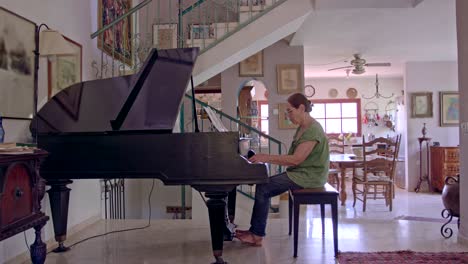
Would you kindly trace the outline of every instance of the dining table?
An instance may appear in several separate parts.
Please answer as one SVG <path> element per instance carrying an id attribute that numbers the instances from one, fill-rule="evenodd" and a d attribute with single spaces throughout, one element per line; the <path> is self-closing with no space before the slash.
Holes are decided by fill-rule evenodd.
<path id="1" fill-rule="evenodd" d="M 346 190 L 346 180 L 345 182 L 346 174 L 346 169 L 352 168 L 351 169 L 357 168 L 363 166 L 363 157 L 357 157 L 356 155 L 352 154 L 330 154 L 330 162 L 331 164 L 335 164 L 340 170 L 340 184 L 341 182 L 339 198 L 341 202 L 341 205 L 344 206 L 346 202 L 347 195 Z"/>

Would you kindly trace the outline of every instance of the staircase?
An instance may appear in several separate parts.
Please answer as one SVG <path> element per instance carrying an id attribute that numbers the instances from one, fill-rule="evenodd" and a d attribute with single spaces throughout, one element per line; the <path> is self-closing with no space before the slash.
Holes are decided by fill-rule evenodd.
<path id="1" fill-rule="evenodd" d="M 141 66 L 152 47 L 160 49 L 182 47 L 200 47 L 200 53 L 193 74 L 195 87 L 219 73 L 276 42 L 296 32 L 302 23 L 313 8 L 311 0 L 181 0 L 177 1 L 171 0 L 146 0 L 132 8 L 128 8 L 125 14 L 117 18 L 110 18 L 109 23 L 91 35 L 92 38 L 97 38 L 99 43 L 105 43 L 101 53 L 101 61 L 94 62 L 96 77 L 103 78 L 135 73 Z M 125 34 L 117 33 L 122 30 L 134 33 L 129 37 Z M 132 59 L 130 64 L 128 60 L 118 60 L 123 57 Z M 121 41 L 127 45 L 119 44 Z M 114 38 L 120 41 L 112 41 Z"/>

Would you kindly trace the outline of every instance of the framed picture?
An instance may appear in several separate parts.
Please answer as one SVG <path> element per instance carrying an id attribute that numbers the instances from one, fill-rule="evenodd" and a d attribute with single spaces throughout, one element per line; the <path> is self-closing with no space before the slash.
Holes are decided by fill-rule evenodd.
<path id="1" fill-rule="evenodd" d="M 263 75 L 263 51 L 261 51 L 244 60 L 239 63 L 239 76 L 242 77 L 262 77 Z"/>
<path id="2" fill-rule="evenodd" d="M 131 67 L 133 66 L 133 52 L 132 39 L 133 35 L 132 16 L 130 16 L 115 25 L 115 26 L 98 36 L 98 48 L 102 50 L 107 54 L 128 65 Z M 101 28 L 109 24 L 117 18 L 126 13 L 132 8 L 132 0 L 98 0 L 98 28 Z"/>
<path id="3" fill-rule="evenodd" d="M 159 49 L 168 49 L 177 48 L 177 30 L 178 24 L 174 23 L 175 24 L 154 24 L 153 27 L 153 46 Z"/>
<path id="4" fill-rule="evenodd" d="M 189 27 L 189 38 L 192 39 L 210 39 L 215 37 L 215 32 L 213 24 L 191 24 Z"/>
<path id="5" fill-rule="evenodd" d="M 63 55 L 57 56 L 56 60 L 52 62 L 48 61 L 48 99 L 52 98 L 55 94 L 68 87 L 74 84 L 82 81 L 82 46 L 78 43 L 70 39 L 65 36 L 63 36 L 70 46 L 74 49 L 75 53 L 72 55 Z"/>
<path id="6" fill-rule="evenodd" d="M 433 112 L 432 107 L 433 109 L 432 96 L 432 92 L 427 92 L 429 93 L 412 93 L 411 96 L 411 117 L 414 118 L 426 118 L 431 117 L 433 116 Z"/>
<path id="7" fill-rule="evenodd" d="M 278 110 L 279 112 L 278 117 L 279 115 L 279 120 L 278 125 L 279 129 L 290 129 L 297 128 L 297 125 L 293 124 L 288 118 L 286 112 L 286 111 L 288 104 L 284 103 L 280 103 L 278 106 Z"/>
<path id="8" fill-rule="evenodd" d="M 459 92 L 439 92 L 440 104 L 440 126 L 458 126 L 459 122 Z"/>
<path id="9" fill-rule="evenodd" d="M 249 6 L 251 4 L 253 6 L 266 5 L 265 0 L 240 0 L 239 3 L 240 6 Z"/>
<path id="10" fill-rule="evenodd" d="M 277 66 L 277 84 L 278 94 L 289 94 L 297 92 L 301 92 L 303 86 L 302 83 L 302 73 L 300 64 L 281 64 Z"/>
<path id="11" fill-rule="evenodd" d="M 34 52 L 36 48 L 35 38 L 37 25 L 31 21 L 8 10 L 0 7 L 0 78 L 1 82 L 0 89 L 0 112 L 4 118 L 21 119 L 31 119 L 34 113 L 34 85 L 36 81 L 34 74 L 35 68 L 35 59 Z"/>

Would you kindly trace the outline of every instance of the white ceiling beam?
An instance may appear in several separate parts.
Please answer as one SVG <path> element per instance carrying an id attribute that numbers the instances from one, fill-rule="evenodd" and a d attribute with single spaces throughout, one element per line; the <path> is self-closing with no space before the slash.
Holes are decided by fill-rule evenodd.
<path id="1" fill-rule="evenodd" d="M 197 85 L 254 54 L 284 38 L 296 32 L 301 26 L 312 10 L 312 2 L 309 0 L 295 0 L 293 1 L 286 1 L 280 5 L 227 38 L 213 47 L 198 57 L 193 73 L 194 79 L 194 85 Z"/>
<path id="2" fill-rule="evenodd" d="M 314 10 L 329 10 L 340 9 L 363 8 L 413 8 L 424 0 L 390 0 L 392 1 L 386 0 L 315 0 L 314 5 Z"/>

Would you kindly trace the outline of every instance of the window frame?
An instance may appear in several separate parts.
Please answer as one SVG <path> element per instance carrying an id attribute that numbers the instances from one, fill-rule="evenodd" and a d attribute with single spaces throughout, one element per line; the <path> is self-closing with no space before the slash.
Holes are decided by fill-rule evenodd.
<path id="1" fill-rule="evenodd" d="M 262 117 L 261 105 L 267 105 L 269 109 L 269 107 L 268 100 L 257 100 L 258 122 L 258 130 L 263 132 L 262 129 L 261 125 Z M 269 121 L 269 112 L 267 112 L 267 118 L 265 120 Z M 265 131 L 267 132 L 265 134 L 269 135 L 269 131 Z"/>
<path id="2" fill-rule="evenodd" d="M 344 98 L 340 99 L 314 99 L 310 100 L 311 103 L 316 104 L 323 104 L 338 103 L 342 104 L 343 103 L 356 103 L 357 105 L 357 132 L 358 133 L 353 136 L 360 137 L 362 136 L 362 123 L 361 104 L 361 100 L 360 98 L 354 99 L 349 99 Z M 340 135 L 337 133 L 327 133 L 327 135 Z M 343 120 L 342 113 L 340 110 L 341 116 L 340 120 Z M 327 119 L 326 114 L 325 112 L 325 120 Z M 342 133 L 348 133 L 343 131 L 342 131 Z M 323 129 L 326 131 L 326 128 Z M 312 113 L 313 115 L 313 110 Z M 328 118 L 331 119 L 333 118 Z"/>

